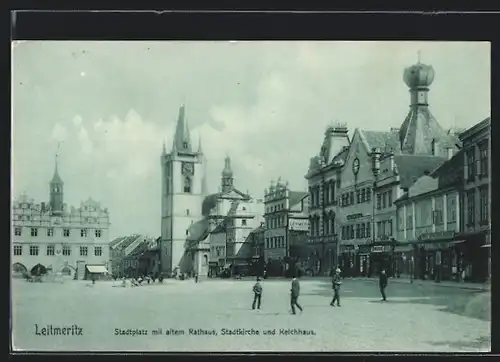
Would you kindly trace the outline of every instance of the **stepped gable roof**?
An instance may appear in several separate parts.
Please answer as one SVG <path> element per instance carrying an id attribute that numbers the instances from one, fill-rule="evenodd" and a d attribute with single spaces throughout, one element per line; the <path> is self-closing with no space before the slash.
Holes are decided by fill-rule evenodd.
<path id="1" fill-rule="evenodd" d="M 429 174 L 442 164 L 447 161 L 447 158 L 435 156 L 423 155 L 400 154 L 394 156 L 394 159 L 400 179 L 400 187 L 407 189 L 414 184 L 416 180 L 427 173 Z"/>
<path id="2" fill-rule="evenodd" d="M 360 134 L 363 140 L 364 140 L 369 152 L 374 148 L 380 148 L 384 152 L 388 152 L 392 150 L 395 154 L 400 154 L 400 146 L 398 137 L 398 133 L 390 131 L 371 131 L 363 130 L 359 129 Z"/>
<path id="3" fill-rule="evenodd" d="M 300 202 L 304 197 L 308 195 L 308 192 L 302 191 L 290 191 L 289 194 L 289 204 L 290 208 Z"/>

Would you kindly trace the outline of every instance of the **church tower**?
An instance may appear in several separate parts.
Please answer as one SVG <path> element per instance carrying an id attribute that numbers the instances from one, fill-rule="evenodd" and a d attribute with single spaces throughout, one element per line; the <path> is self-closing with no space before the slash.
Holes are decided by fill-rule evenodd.
<path id="1" fill-rule="evenodd" d="M 222 190 L 221 188 L 222 193 L 225 193 L 231 191 L 234 187 L 233 183 L 234 181 L 233 172 L 231 166 L 231 161 L 229 156 L 226 156 L 225 160 L 225 164 L 224 168 L 222 172 L 221 182 Z"/>
<path id="2" fill-rule="evenodd" d="M 399 140 L 402 154 L 425 155 L 432 155 L 446 157 L 449 150 L 456 151 L 456 146 L 457 138 L 445 131 L 431 113 L 429 107 L 428 98 L 429 88 L 434 80 L 435 74 L 433 66 L 421 63 L 420 58 L 416 64 L 405 69 L 403 77 L 405 84 L 409 87 L 410 97 L 410 110 L 399 131 Z"/>
<path id="3" fill-rule="evenodd" d="M 53 177 L 49 184 L 50 192 L 50 205 L 53 215 L 61 215 L 63 212 L 63 201 L 64 203 L 63 195 L 63 191 L 64 183 L 61 178 L 58 172 L 58 155 L 56 155 L 55 166 Z"/>
<path id="4" fill-rule="evenodd" d="M 171 273 L 177 266 L 182 270 L 187 261 L 186 247 L 189 234 L 189 226 L 202 219 L 202 205 L 205 179 L 204 159 L 200 144 L 197 150 L 193 150 L 188 124 L 185 114 L 185 105 L 180 107 L 171 153 L 167 153 L 164 144 L 161 158 L 162 176 L 162 207 L 160 261 L 161 271 Z"/>

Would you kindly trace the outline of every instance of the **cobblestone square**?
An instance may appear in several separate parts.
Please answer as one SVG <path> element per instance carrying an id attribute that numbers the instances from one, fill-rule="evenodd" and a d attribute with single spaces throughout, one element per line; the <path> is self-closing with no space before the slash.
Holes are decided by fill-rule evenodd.
<path id="1" fill-rule="evenodd" d="M 183 281 L 165 280 L 164 284 L 154 284 L 133 288 L 112 287 L 116 282 L 98 282 L 93 286 L 88 282 L 66 281 L 62 284 L 50 283 L 29 283 L 14 279 L 12 288 L 13 328 L 14 349 L 49 351 L 191 351 L 195 352 L 256 351 L 356 351 L 439 352 L 490 351 L 490 321 L 459 314 L 445 303 L 468 303 L 479 296 L 475 292 L 445 288 L 432 288 L 394 283 L 389 285 L 387 302 L 381 302 L 376 283 L 357 280 L 345 280 L 342 290 L 341 307 L 329 307 L 331 292 L 328 280 L 302 280 L 299 302 L 305 311 L 292 316 L 289 312 L 289 280 L 265 280 L 261 311 L 251 310 L 253 280 L 209 280 L 195 284 L 193 280 Z M 43 335 L 66 326 L 69 334 L 80 327 L 83 335 Z M 259 335 L 239 335 L 243 330 L 258 331 Z M 152 331 L 161 329 L 161 334 L 155 336 Z"/>

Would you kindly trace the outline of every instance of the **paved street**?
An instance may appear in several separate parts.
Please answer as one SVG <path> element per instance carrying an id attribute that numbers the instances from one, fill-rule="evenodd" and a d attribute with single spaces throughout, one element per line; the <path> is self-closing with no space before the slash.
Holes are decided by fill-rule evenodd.
<path id="1" fill-rule="evenodd" d="M 390 284 L 387 291 L 389 301 L 381 303 L 376 281 L 345 280 L 342 289 L 342 308 L 330 308 L 331 291 L 329 280 L 302 280 L 300 303 L 304 308 L 304 313 L 295 315 L 289 315 L 289 280 L 265 280 L 262 311 L 250 311 L 253 280 L 210 280 L 195 285 L 194 280 L 182 281 L 166 280 L 163 285 L 154 284 L 136 288 L 124 288 L 112 287 L 116 282 L 98 282 L 94 287 L 88 282 L 67 281 L 63 284 L 49 283 L 30 283 L 20 280 L 13 280 L 13 342 L 15 348 L 24 350 L 97 351 L 359 351 L 397 351 L 434 352 L 489 351 L 490 325 L 487 312 L 489 293 L 449 288 L 437 288 L 399 283 Z M 81 327 L 83 335 L 52 336 L 36 335 L 45 327 L 48 331 L 51 327 Z M 222 335 L 224 330 L 242 329 L 258 331 L 259 335 Z M 189 335 L 190 328 L 199 333 L 197 329 L 214 330 L 218 335 Z M 295 329 L 313 331 L 314 335 L 293 335 L 286 331 Z M 115 335 L 115 329 L 136 330 L 136 335 Z M 184 331 L 184 335 L 165 335 L 170 328 Z M 152 329 L 162 328 L 162 335 L 152 335 Z M 265 330 L 275 330 L 275 335 L 262 335 Z"/>

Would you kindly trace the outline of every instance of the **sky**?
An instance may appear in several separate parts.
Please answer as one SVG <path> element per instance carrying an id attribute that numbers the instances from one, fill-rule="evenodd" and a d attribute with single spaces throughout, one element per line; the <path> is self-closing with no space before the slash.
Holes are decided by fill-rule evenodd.
<path id="1" fill-rule="evenodd" d="M 111 42 L 24 41 L 13 43 L 12 77 L 13 93 L 12 196 L 16 197 L 24 192 L 38 202 L 49 199 L 48 183 L 53 175 L 56 154 L 59 143 L 59 172 L 65 183 L 65 202 L 76 207 L 90 196 L 110 210 L 112 237 L 134 233 L 156 236 L 160 234 L 161 189 L 160 158 L 163 141 L 170 150 L 180 104 L 184 104 L 194 146 L 201 137 L 208 164 L 208 189 L 217 193 L 226 154 L 232 159 L 236 188 L 260 199 L 271 180 L 281 177 L 295 190 L 307 190 L 307 182 L 304 178 L 311 158 L 319 153 L 326 127 L 335 122 L 347 123 L 351 136 L 356 128 L 385 131 L 401 125 L 409 110 L 410 95 L 403 81 L 403 69 L 416 63 L 419 50 L 421 62 L 433 66 L 436 74 L 428 96 L 431 111 L 443 128 L 468 128 L 490 115 L 490 44 L 485 42 L 329 42 L 325 41 L 237 42 L 157 41 Z"/>

